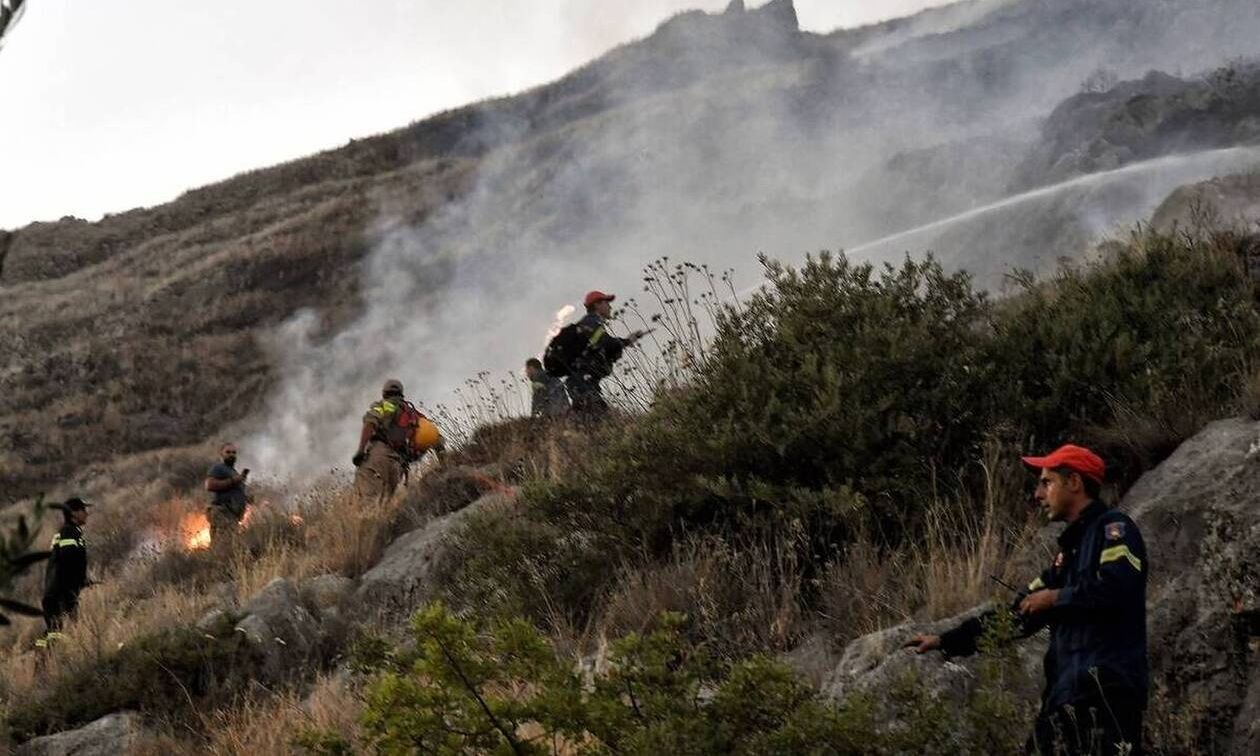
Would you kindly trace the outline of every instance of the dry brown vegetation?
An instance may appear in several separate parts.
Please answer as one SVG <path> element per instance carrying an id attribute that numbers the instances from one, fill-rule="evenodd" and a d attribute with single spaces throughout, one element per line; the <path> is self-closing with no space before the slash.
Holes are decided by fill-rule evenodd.
<path id="1" fill-rule="evenodd" d="M 294 185 L 249 204 L 224 200 L 198 217 L 164 224 L 160 219 L 192 199 L 91 224 L 69 222 L 25 228 L 10 241 L 0 307 L 0 349 L 9 361 L 0 393 L 0 504 L 52 489 L 83 468 L 111 463 L 132 454 L 199 443 L 260 407 L 274 376 L 259 336 L 300 308 L 314 308 L 330 330 L 345 322 L 359 307 L 357 264 L 371 246 L 371 227 L 386 204 L 401 220 L 418 221 L 465 190 L 470 177 L 468 164 L 455 160 L 437 160 L 369 177 Z M 59 265 L 77 249 L 105 249 L 100 259 L 38 276 L 19 277 L 23 258 Z"/>

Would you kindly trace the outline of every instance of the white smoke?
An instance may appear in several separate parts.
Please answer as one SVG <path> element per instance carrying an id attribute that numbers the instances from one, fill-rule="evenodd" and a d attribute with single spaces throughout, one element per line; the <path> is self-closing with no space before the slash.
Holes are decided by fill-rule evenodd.
<path id="1" fill-rule="evenodd" d="M 385 213 L 371 235 L 374 244 L 363 271 L 364 312 L 351 326 L 326 339 L 315 314 L 303 312 L 278 331 L 271 346 L 281 377 L 262 431 L 249 444 L 260 456 L 258 468 L 303 478 L 347 465 L 357 438 L 360 417 L 388 377 L 403 379 L 409 398 L 430 411 L 481 371 L 512 372 L 537 350 L 539 333 L 556 331 L 588 289 L 611 291 L 623 302 L 640 291 L 642 266 L 661 256 L 737 270 L 736 287 L 757 282 L 757 252 L 793 261 L 808 252 L 855 244 L 1003 199 L 1000 179 L 971 191 L 958 178 L 984 168 L 999 179 L 1014 167 L 994 158 L 992 134 L 1032 136 L 1032 119 L 1074 92 L 1085 75 L 1113 57 L 1122 75 L 1133 75 L 1158 57 L 1177 64 L 1177 50 L 1098 49 L 1014 63 L 999 84 L 959 78 L 954 89 L 932 89 L 937 67 L 905 68 L 914 40 L 903 41 L 887 54 L 872 52 L 859 63 L 844 54 L 819 55 L 818 45 L 846 45 L 845 38 L 768 36 L 726 46 L 711 19 L 689 17 L 675 23 L 648 48 L 625 49 L 584 75 L 560 100 L 579 113 L 548 129 L 526 130 L 521 118 L 482 123 L 488 133 L 517 135 L 480 161 L 474 190 L 415 227 Z M 948 163 L 943 185 L 920 185 L 889 169 L 890 157 L 967 141 L 979 140 L 973 157 Z M 947 55 L 953 39 L 938 33 L 930 41 L 933 56 Z M 1186 60 L 1201 54 L 1200 40 L 1186 39 Z M 936 242 L 930 238 L 905 239 L 917 252 Z M 995 270 L 1022 260 L 985 260 Z M 967 39 L 957 49 L 972 50 L 976 40 Z"/>
<path id="2" fill-rule="evenodd" d="M 544 339 L 542 343 L 542 350 L 545 350 L 547 345 L 563 328 L 577 311 L 577 308 L 573 305 L 565 305 L 556 312 L 551 324 L 548 328 Z"/>
<path id="3" fill-rule="evenodd" d="M 1020 0 L 971 0 L 967 2 L 953 3 L 940 8 L 923 11 L 897 26 L 890 33 L 876 37 L 856 49 L 853 54 L 857 57 L 864 58 L 882 53 L 916 39 L 953 32 L 969 27 L 983 20 L 992 13 L 1008 6 L 1016 4 Z"/>

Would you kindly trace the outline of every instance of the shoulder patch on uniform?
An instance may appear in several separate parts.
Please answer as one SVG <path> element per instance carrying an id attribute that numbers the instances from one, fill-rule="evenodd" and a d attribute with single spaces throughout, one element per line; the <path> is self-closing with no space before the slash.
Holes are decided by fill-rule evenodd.
<path id="1" fill-rule="evenodd" d="M 1106 524 L 1105 535 L 1107 541 L 1119 541 L 1124 539 L 1126 527 L 1124 522 L 1118 521 Z"/>

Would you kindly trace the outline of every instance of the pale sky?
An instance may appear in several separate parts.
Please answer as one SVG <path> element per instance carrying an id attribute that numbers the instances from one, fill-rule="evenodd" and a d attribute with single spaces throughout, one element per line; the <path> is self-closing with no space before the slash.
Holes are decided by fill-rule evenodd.
<path id="1" fill-rule="evenodd" d="M 686 9 L 722 10 L 727 0 L 273 0 L 28 0 L 26 13 L 0 51 L 0 229 L 72 215 L 96 220 L 101 214 L 162 203 L 191 188 L 395 128 L 443 110 L 550 81 L 620 43 L 646 35 L 668 16 Z M 907 14 L 944 0 L 795 0 L 804 29 L 821 32 Z"/>

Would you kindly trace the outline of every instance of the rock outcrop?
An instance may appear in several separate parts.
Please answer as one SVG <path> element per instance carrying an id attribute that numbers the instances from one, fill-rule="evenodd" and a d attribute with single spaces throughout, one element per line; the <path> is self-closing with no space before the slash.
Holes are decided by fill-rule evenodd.
<path id="1" fill-rule="evenodd" d="M 1201 225 L 1221 225 L 1255 231 L 1260 224 L 1260 177 L 1251 174 L 1218 178 L 1182 187 L 1173 192 L 1160 206 L 1152 216 L 1151 225 L 1154 230 L 1165 233 L 1178 229 L 1193 229 Z"/>
<path id="2" fill-rule="evenodd" d="M 287 578 L 275 578 L 242 608 L 243 617 L 236 623 L 234 630 L 241 633 L 264 655 L 269 672 L 276 674 L 312 656 L 322 640 L 323 634 L 320 621 L 303 603 L 296 587 Z"/>
<path id="3" fill-rule="evenodd" d="M 448 538 L 452 531 L 473 515 L 494 507 L 511 505 L 515 495 L 510 493 L 496 492 L 482 497 L 462 509 L 435 519 L 424 526 L 401 536 L 389 546 L 379 563 L 362 576 L 354 598 L 357 604 L 365 610 L 382 614 L 402 615 L 413 610 L 434 596 L 433 573 L 448 545 Z"/>
<path id="4" fill-rule="evenodd" d="M 132 712 L 118 712 L 103 717 L 81 728 L 33 739 L 17 747 L 14 756 L 114 756 L 131 752 L 146 734 L 146 730 L 139 715 Z"/>
<path id="5" fill-rule="evenodd" d="M 951 628 L 982 609 L 978 608 L 957 616 L 926 624 L 907 623 L 861 637 L 846 647 L 839 661 L 822 685 L 822 692 L 838 700 L 856 692 L 875 692 L 889 689 L 908 676 L 943 696 L 955 700 L 963 700 L 976 678 L 974 668 L 980 659 L 973 657 L 942 663 L 938 655 L 919 655 L 902 647 L 907 639 L 917 633 L 940 633 Z M 1019 660 L 1029 682 L 1039 678 L 1041 662 L 1047 647 L 1047 636 L 1043 633 L 1018 645 Z M 1034 687 L 1024 691 L 1033 698 L 1038 692 Z"/>

